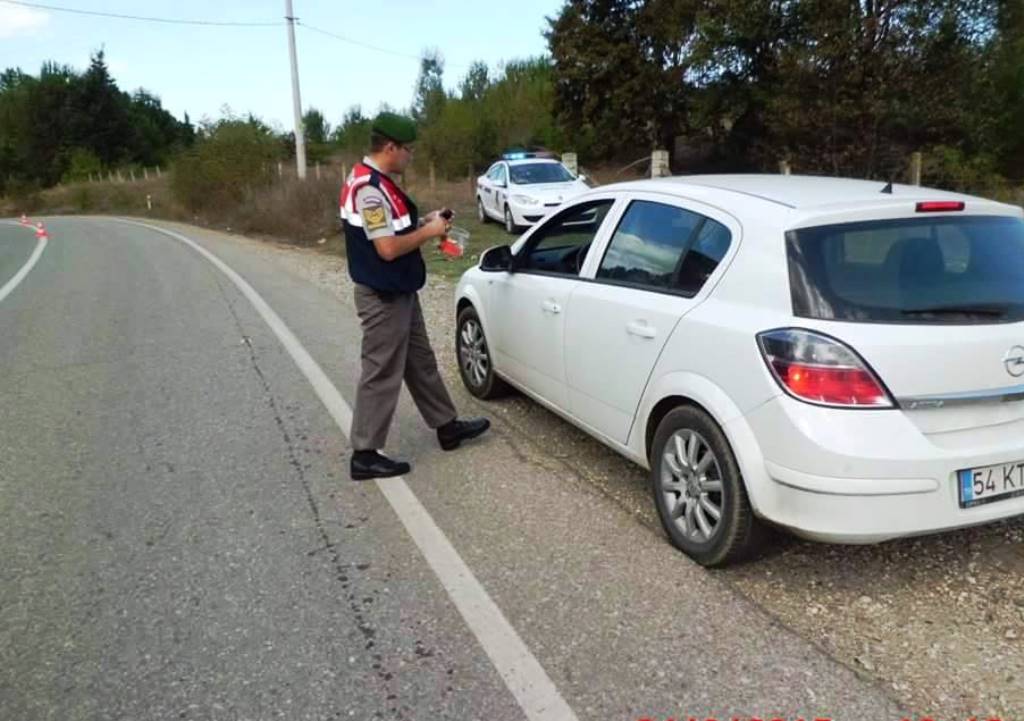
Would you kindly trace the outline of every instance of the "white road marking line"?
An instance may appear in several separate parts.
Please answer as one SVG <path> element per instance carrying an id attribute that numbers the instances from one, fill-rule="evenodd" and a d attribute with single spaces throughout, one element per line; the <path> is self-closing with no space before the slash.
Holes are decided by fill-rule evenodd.
<path id="1" fill-rule="evenodd" d="M 577 721 L 577 717 L 540 664 L 403 479 L 377 480 L 377 485 L 394 510 L 505 683 L 530 721 Z M 138 226 L 167 235 L 184 243 L 202 255 L 227 276 L 250 302 L 274 333 L 310 383 L 345 437 L 349 437 L 352 415 L 350 408 L 334 385 L 278 315 L 245 280 L 215 255 L 184 235 L 162 228 L 135 221 L 122 220 L 118 222 Z"/>
<path id="2" fill-rule="evenodd" d="M 39 259 L 43 252 L 47 244 L 47 238 L 43 237 L 38 240 L 36 247 L 28 260 L 10 280 L 0 288 L 0 303 L 13 291 L 30 271 Z M 0 221 L 7 225 L 13 225 L 17 227 L 22 227 L 34 232 L 36 227 L 30 226 L 22 226 L 20 223 L 8 221 Z"/>

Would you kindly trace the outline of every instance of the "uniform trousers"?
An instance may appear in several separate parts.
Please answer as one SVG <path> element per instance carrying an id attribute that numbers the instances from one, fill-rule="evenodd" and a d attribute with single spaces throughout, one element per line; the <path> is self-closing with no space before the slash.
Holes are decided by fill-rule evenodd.
<path id="1" fill-rule="evenodd" d="M 351 431 L 351 444 L 354 451 L 383 449 L 397 404 L 403 380 L 428 427 L 436 429 L 457 418 L 456 410 L 438 370 L 436 358 L 430 343 L 417 293 L 382 293 L 356 283 L 354 292 L 356 309 L 362 327 L 361 376 L 357 391 Z"/>

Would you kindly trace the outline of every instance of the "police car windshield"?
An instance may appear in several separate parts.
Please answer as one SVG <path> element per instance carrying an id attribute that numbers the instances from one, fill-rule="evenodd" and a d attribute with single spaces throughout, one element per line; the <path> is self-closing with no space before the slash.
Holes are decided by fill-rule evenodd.
<path id="1" fill-rule="evenodd" d="M 529 163 L 525 164 L 510 165 L 511 181 L 518 185 L 564 182 L 568 182 L 574 179 L 567 169 L 559 163 Z"/>

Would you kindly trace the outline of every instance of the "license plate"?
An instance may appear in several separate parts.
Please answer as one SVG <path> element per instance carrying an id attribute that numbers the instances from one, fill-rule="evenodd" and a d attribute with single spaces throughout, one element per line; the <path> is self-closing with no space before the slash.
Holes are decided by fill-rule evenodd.
<path id="1" fill-rule="evenodd" d="M 959 489 L 959 504 L 962 509 L 1024 495 L 1024 462 L 1016 462 L 958 471 Z"/>

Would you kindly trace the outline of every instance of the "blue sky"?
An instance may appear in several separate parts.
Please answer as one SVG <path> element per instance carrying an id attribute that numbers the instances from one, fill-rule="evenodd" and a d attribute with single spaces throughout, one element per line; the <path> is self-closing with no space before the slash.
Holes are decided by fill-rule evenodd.
<path id="1" fill-rule="evenodd" d="M 290 75 L 283 0 L 175 0 L 39 0 L 40 4 L 82 10 L 183 19 L 249 22 L 283 22 L 275 27 L 205 27 L 148 23 L 89 16 L 12 5 L 0 0 L 0 68 L 18 67 L 35 75 L 46 59 L 84 70 L 92 52 L 104 48 L 110 70 L 123 91 L 143 87 L 161 98 L 163 105 L 180 119 L 187 110 L 193 120 L 219 117 L 224 104 L 237 114 L 251 112 L 287 130 L 292 126 Z M 298 27 L 296 31 L 303 108 L 318 107 L 334 126 L 348 107 L 359 104 L 370 115 L 384 102 L 402 109 L 410 104 L 419 67 L 417 58 L 425 48 L 438 48 L 446 61 L 445 82 L 452 89 L 473 60 L 484 60 L 493 70 L 503 61 L 546 53 L 545 17 L 557 14 L 563 0 L 517 0 L 513 3 L 427 0 L 293 0 L 295 16 L 309 25 L 369 45 L 385 48 L 395 54 L 379 52 Z"/>

